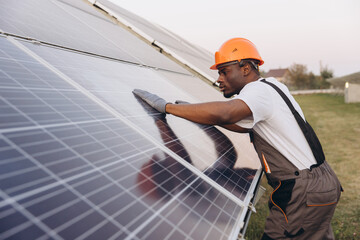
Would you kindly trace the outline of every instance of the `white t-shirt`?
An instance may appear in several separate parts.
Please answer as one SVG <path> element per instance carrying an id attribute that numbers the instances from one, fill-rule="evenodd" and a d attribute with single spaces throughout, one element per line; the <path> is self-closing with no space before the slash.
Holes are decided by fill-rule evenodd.
<path id="1" fill-rule="evenodd" d="M 248 83 L 234 99 L 240 99 L 246 103 L 252 112 L 252 117 L 238 122 L 236 124 L 244 128 L 253 128 L 257 133 L 295 165 L 300 170 L 308 168 L 316 162 L 310 147 L 307 142 L 301 130 L 289 108 L 277 91 L 267 84 L 260 82 L 261 78 L 254 82 Z M 291 95 L 287 87 L 283 84 L 279 82 L 274 78 L 266 78 L 267 81 L 275 84 L 285 93 L 301 116 L 305 119 L 302 111 L 299 105 Z"/>

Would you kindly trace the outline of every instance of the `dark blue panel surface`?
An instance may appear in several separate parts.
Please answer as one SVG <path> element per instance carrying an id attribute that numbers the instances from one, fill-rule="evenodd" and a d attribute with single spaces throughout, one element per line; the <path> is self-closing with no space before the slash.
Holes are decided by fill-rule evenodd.
<path id="1" fill-rule="evenodd" d="M 191 185 L 191 187 L 177 195 L 173 201 L 161 210 L 159 214 L 148 219 L 149 223 L 141 230 L 136 235 L 141 239 L 185 239 L 189 238 L 194 239 L 228 239 L 234 225 L 241 210 L 241 208 L 221 194 L 217 193 L 210 185 L 201 180 L 197 179 Z"/>
<path id="2" fill-rule="evenodd" d="M 0 81 L 2 87 L 23 87 L 61 89 L 72 89 L 72 87 L 60 78 L 54 73 L 46 68 L 41 64 L 36 61 L 31 57 L 15 46 L 9 41 L 5 38 L 0 36 Z"/>
<path id="3" fill-rule="evenodd" d="M 108 112 L 102 108 L 85 96 L 77 91 L 64 91 L 60 90 L 56 91 L 52 90 L 34 89 L 4 89 L 0 88 L 0 97 L 4 99 L 4 104 L 2 107 L 7 110 L 0 115 L 0 123 L 2 128 L 16 127 L 20 127 L 32 125 L 68 123 L 78 121 L 84 121 L 98 119 L 104 119 L 114 117 Z"/>
<path id="4" fill-rule="evenodd" d="M 152 144 L 144 140 L 140 150 L 136 146 L 136 139 L 143 137 L 123 124 L 122 130 L 131 138 L 125 138 L 119 132 L 120 128 L 115 132 L 109 127 L 120 121 L 112 121 L 56 127 L 27 131 L 20 131 L 3 134 L 2 143 L 0 150 L 1 155 L 7 150 L 16 150 L 17 154 L 0 162 L 2 171 L 0 184 L 1 196 L 7 199 L 15 199 L 14 205 L 0 200 L 0 209 L 7 206 L 15 208 L 18 204 L 25 208 L 22 212 L 7 209 L 1 212 L 3 217 L 17 220 L 5 222 L 0 236 L 7 236 L 12 228 L 21 225 L 31 226 L 35 225 L 43 230 L 52 229 L 55 235 L 66 239 L 84 236 L 95 236 L 104 232 L 110 236 L 114 235 L 129 234 L 167 205 L 182 197 L 180 210 L 193 211 L 193 221 L 203 221 L 203 214 L 213 218 L 212 214 L 224 213 L 230 222 L 232 218 L 224 207 L 229 200 L 199 178 L 177 161 L 158 149 Z M 133 150 L 124 155 L 117 153 L 116 148 L 120 145 Z M 214 210 L 203 211 L 206 205 L 214 205 Z M 104 144 L 110 139 L 117 144 L 109 146 Z M 106 157 L 100 154 L 96 159 L 94 153 L 99 153 L 108 152 Z M 26 141 L 26 137 L 34 137 L 32 142 Z M 51 157 L 53 153 L 58 153 L 58 157 Z M 88 141 L 77 141 L 87 137 Z M 214 197 L 218 201 L 213 201 L 210 197 Z M 42 231 L 33 231 L 41 235 Z M 32 219 L 40 220 L 39 224 Z M 200 209 L 193 208 L 194 204 Z M 220 226 L 224 223 L 215 223 Z"/>
<path id="5" fill-rule="evenodd" d="M 27 127 L 37 125 L 67 123 L 77 121 L 85 121 L 97 119 L 114 118 L 111 114 L 83 94 L 76 90 L 57 75 L 9 42 L 6 38 L 0 37 L 0 52 L 4 53 L 0 60 L 0 73 L 2 73 L 0 89 L 0 129 L 23 127 Z"/>

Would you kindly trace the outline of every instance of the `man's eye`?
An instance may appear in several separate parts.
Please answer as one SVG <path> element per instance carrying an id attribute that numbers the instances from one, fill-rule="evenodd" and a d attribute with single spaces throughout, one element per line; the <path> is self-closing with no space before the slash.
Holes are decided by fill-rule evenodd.
<path id="1" fill-rule="evenodd" d="M 224 76 L 228 75 L 227 74 L 227 71 L 224 69 L 218 71 L 219 76 L 223 75 Z"/>

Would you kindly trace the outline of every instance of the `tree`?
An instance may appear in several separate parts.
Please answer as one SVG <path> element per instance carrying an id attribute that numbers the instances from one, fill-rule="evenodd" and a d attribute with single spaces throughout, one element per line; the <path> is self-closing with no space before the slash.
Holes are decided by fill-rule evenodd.
<path id="1" fill-rule="evenodd" d="M 305 89 L 308 85 L 309 87 L 309 79 L 307 71 L 307 67 L 305 65 L 299 64 L 294 63 L 288 70 L 289 70 L 288 76 L 287 76 L 290 88 L 299 89 Z"/>
<path id="2" fill-rule="evenodd" d="M 333 77 L 333 71 L 329 69 L 328 68 L 327 66 L 323 67 L 320 63 L 320 76 L 315 75 L 314 73 L 310 72 L 307 71 L 307 67 L 305 65 L 299 64 L 294 63 L 289 69 L 289 73 L 287 77 L 287 82 L 288 87 L 292 90 L 311 89 L 320 89 L 329 88 L 330 84 L 325 80 L 332 77 Z"/>
<path id="3" fill-rule="evenodd" d="M 324 68 L 321 63 L 320 66 L 320 73 L 321 81 L 320 88 L 328 88 L 330 87 L 330 83 L 326 81 L 328 79 L 333 77 L 333 71 L 327 67 L 327 64 Z"/>
<path id="4" fill-rule="evenodd" d="M 309 86 L 306 88 L 311 89 L 320 89 L 322 85 L 322 80 L 321 76 L 318 76 L 311 72 L 308 74 L 309 82 Z"/>

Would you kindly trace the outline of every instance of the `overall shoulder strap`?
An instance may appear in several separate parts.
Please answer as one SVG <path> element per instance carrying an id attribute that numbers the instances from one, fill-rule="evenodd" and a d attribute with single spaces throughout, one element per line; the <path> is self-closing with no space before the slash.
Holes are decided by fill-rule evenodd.
<path id="1" fill-rule="evenodd" d="M 260 81 L 269 85 L 275 89 L 280 95 L 286 103 L 290 109 L 293 114 L 296 112 L 297 112 L 293 105 L 289 99 L 285 94 L 279 87 L 274 84 L 270 82 L 266 81 L 266 79 L 264 79 L 260 80 Z"/>
<path id="2" fill-rule="evenodd" d="M 280 95 L 286 103 L 294 116 L 306 139 L 311 149 L 316 160 L 319 165 L 323 163 L 325 160 L 325 156 L 320 142 L 316 135 L 316 134 L 308 122 L 304 120 L 296 110 L 290 100 L 280 88 L 274 84 L 270 82 L 266 81 L 266 79 L 265 79 L 260 80 L 260 81 L 269 85 L 275 89 Z"/>
<path id="3" fill-rule="evenodd" d="M 283 99 L 288 106 L 295 118 L 298 124 L 304 133 L 304 134 L 307 139 L 307 135 L 305 134 L 306 130 L 304 127 L 304 124 L 308 123 L 302 118 L 298 112 L 294 107 L 290 100 L 280 88 L 274 84 L 270 82 L 266 81 L 266 79 L 265 79 L 260 80 L 260 81 L 269 85 L 275 89 Z"/>

